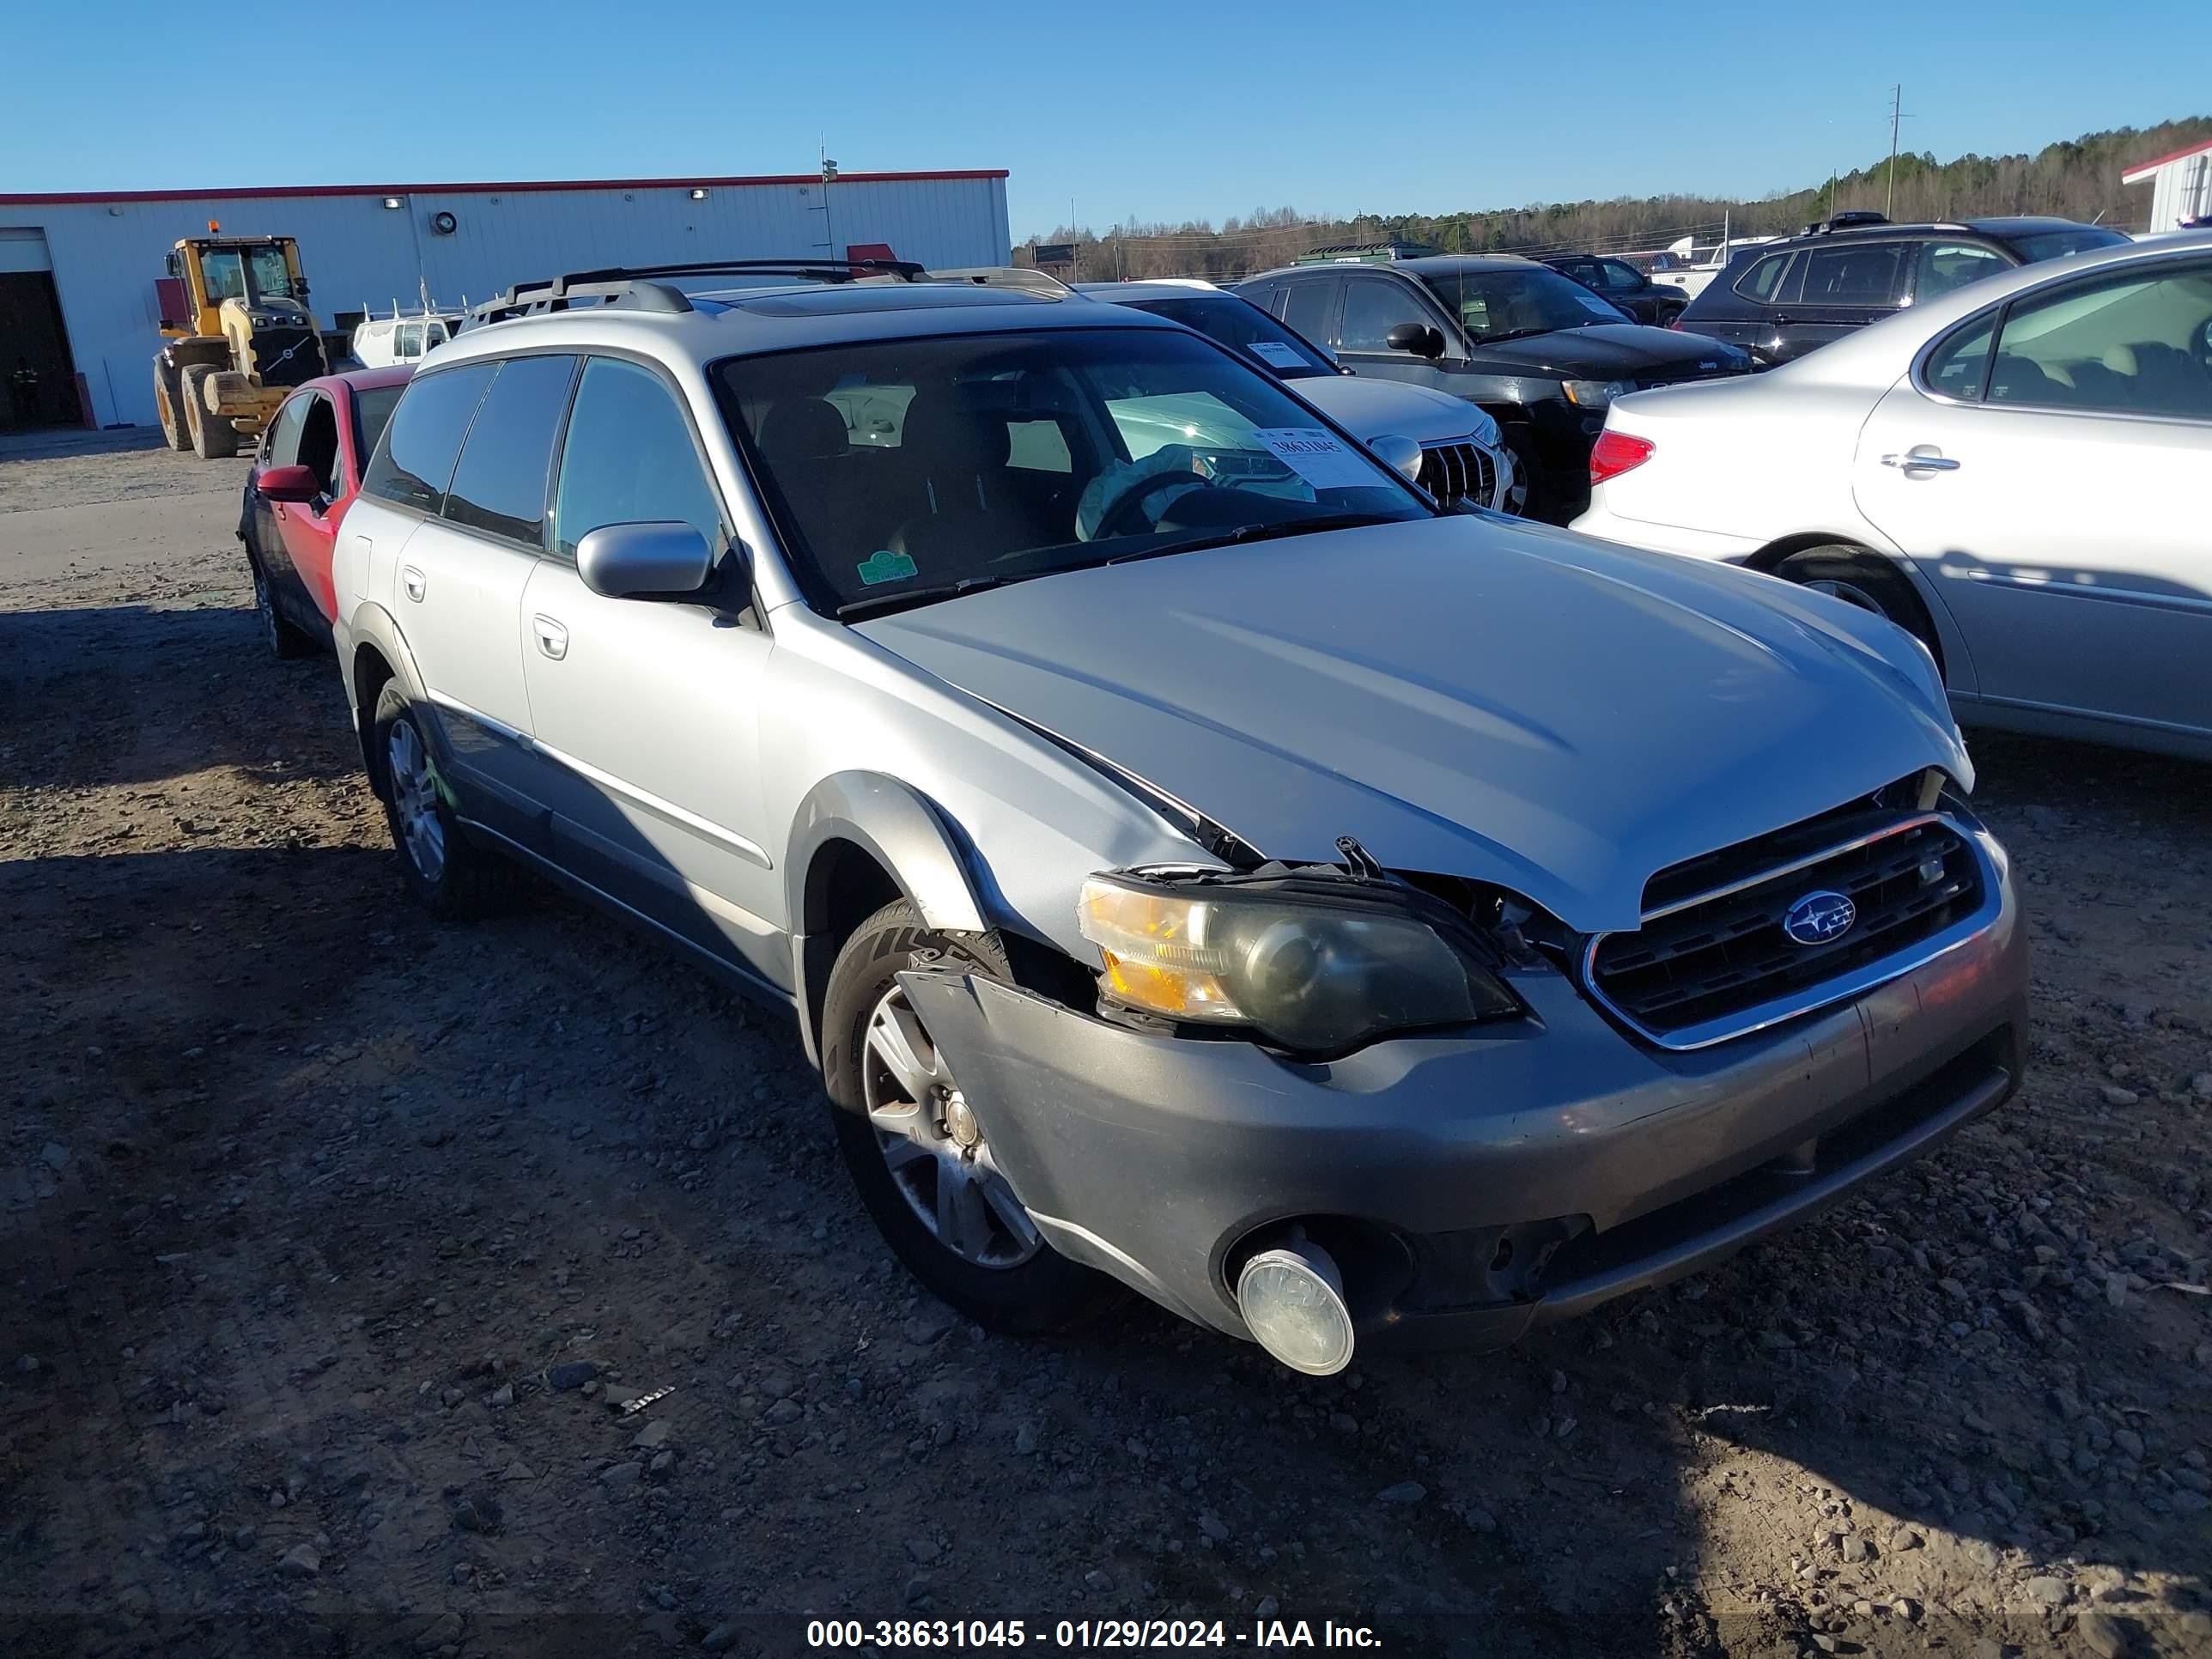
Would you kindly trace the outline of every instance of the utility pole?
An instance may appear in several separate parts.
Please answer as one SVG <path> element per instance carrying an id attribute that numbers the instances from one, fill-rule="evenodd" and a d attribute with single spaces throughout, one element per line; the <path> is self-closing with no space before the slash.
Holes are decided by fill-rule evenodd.
<path id="1" fill-rule="evenodd" d="M 1901 118 L 1901 83 L 1897 83 L 1893 89 L 1892 128 L 1892 143 L 1886 192 L 1885 217 L 1893 217 L 1895 165 L 1899 143 L 1899 129 Z"/>

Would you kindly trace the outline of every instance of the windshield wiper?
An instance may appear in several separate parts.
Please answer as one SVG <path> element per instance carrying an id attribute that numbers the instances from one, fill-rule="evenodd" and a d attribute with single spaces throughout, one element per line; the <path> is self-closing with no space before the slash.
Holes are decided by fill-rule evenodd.
<path id="1" fill-rule="evenodd" d="M 1482 335 L 1476 337 L 1474 343 L 1478 346 L 1532 337 L 1558 331 L 1549 327 L 1528 327 Z"/>
<path id="2" fill-rule="evenodd" d="M 1252 543 L 1304 534 L 1407 521 L 1395 515 L 1373 513 L 1349 512 L 1340 514 L 1246 526 L 1213 535 L 1176 542 L 1164 547 L 1139 550 L 1109 559 L 1105 563 L 1113 565 L 1193 550 Z"/>
<path id="3" fill-rule="evenodd" d="M 834 613 L 839 620 L 854 620 L 884 611 L 959 597 L 968 593 L 1005 586 L 1025 579 L 1024 576 L 971 576 L 956 581 L 864 598 L 839 605 Z"/>

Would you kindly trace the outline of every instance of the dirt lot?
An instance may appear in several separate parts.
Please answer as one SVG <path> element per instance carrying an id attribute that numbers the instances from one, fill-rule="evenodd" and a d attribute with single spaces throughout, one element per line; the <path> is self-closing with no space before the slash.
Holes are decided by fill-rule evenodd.
<path id="1" fill-rule="evenodd" d="M 2037 946 L 2033 1072 L 2022 1099 L 1936 1157 L 1792 1236 L 1498 1357 L 1372 1362 L 1321 1383 L 1142 1308 L 1063 1346 L 988 1338 L 915 1293 L 849 1194 L 793 1034 L 671 958 L 558 898 L 472 930 L 438 927 L 409 908 L 345 727 L 333 668 L 264 655 L 232 533 L 240 469 L 140 449 L 0 462 L 0 1654 L 618 1654 L 803 1651 L 806 1617 L 1026 1620 L 1033 1644 L 1062 1618 L 1219 1616 L 1232 1650 L 1264 1619 L 1367 1625 L 1389 1652 L 1485 1655 L 2212 1653 L 2212 1300 L 2163 1286 L 2212 1273 L 2212 771 L 2059 745 L 1980 740 L 1984 803 L 2024 871 Z M 625 1418 L 606 1395 L 671 1390 Z"/>

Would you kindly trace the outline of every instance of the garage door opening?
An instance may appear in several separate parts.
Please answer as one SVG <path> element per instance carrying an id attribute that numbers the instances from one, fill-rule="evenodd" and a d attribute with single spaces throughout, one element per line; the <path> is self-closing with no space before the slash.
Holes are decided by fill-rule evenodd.
<path id="1" fill-rule="evenodd" d="M 13 430 L 82 423 L 76 373 L 42 231 L 0 228 L 0 428 Z"/>

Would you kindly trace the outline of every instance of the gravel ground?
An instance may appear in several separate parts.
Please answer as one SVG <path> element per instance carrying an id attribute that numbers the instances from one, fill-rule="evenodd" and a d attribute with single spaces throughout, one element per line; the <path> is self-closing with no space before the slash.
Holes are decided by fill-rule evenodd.
<path id="1" fill-rule="evenodd" d="M 279 665 L 262 653 L 232 530 L 240 470 L 141 448 L 0 463 L 0 1652 L 287 1655 L 793 1653 L 809 1618 L 1026 1620 L 1032 1646 L 1061 1619 L 1201 1616 L 1245 1647 L 1265 1620 L 1365 1625 L 1389 1652 L 1473 1655 L 2160 1654 L 2212 1653 L 2212 1300 L 2166 1286 L 2207 1281 L 2212 1047 L 2212 770 L 2056 744 L 1981 739 L 1982 800 L 2023 872 L 2036 942 L 2033 1070 L 2021 1099 L 1905 1174 L 1701 1279 L 1622 1302 L 1500 1356 L 1370 1362 L 1320 1382 L 1141 1307 L 1067 1344 L 1002 1341 L 953 1318 L 895 1269 L 848 1190 L 792 1030 L 561 898 L 473 929 L 438 927 L 406 904 L 326 661 Z"/>

